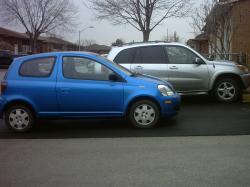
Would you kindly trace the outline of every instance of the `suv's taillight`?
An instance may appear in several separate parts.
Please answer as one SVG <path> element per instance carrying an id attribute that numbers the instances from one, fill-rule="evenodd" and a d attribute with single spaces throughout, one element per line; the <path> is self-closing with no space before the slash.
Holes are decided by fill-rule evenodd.
<path id="1" fill-rule="evenodd" d="M 6 90 L 7 86 L 7 81 L 3 80 L 2 82 L 1 80 L 1 94 Z"/>

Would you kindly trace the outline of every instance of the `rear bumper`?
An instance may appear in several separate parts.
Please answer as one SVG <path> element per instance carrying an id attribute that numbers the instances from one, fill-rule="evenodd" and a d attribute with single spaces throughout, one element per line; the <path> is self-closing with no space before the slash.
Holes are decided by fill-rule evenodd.
<path id="1" fill-rule="evenodd" d="M 241 75 L 241 78 L 243 83 L 244 89 L 247 89 L 250 85 L 250 73 L 245 74 Z"/>

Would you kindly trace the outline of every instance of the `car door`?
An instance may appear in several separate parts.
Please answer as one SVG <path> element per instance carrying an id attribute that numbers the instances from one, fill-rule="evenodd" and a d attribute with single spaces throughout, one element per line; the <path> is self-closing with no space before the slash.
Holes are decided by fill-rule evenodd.
<path id="1" fill-rule="evenodd" d="M 150 75 L 161 78 L 162 79 L 166 81 L 168 81 L 167 67 L 168 67 L 166 55 L 164 51 L 164 50 L 163 46 L 144 46 L 142 47 L 138 47 L 134 49 L 136 49 L 135 54 L 133 61 L 131 65 L 131 70 L 137 72 L 144 74 Z"/>
<path id="2" fill-rule="evenodd" d="M 168 71 L 169 77 L 169 81 L 174 87 L 177 91 L 184 91 L 182 92 L 189 91 L 187 92 L 194 91 L 204 91 L 208 90 L 209 78 L 209 72 L 206 64 L 201 58 L 201 63 L 195 63 L 195 59 L 199 57 L 193 52 L 189 49 L 185 47 L 181 46 L 165 46 L 165 49 L 167 53 L 169 62 Z"/>
<path id="3" fill-rule="evenodd" d="M 109 80 L 109 74 L 116 74 L 112 70 L 107 67 L 99 62 L 88 58 L 76 56 L 63 56 L 62 59 L 62 64 L 59 69 L 57 87 L 56 85 L 59 106 L 61 111 L 64 116 L 114 116 L 118 116 L 122 115 L 123 103 L 123 82 L 113 82 Z"/>

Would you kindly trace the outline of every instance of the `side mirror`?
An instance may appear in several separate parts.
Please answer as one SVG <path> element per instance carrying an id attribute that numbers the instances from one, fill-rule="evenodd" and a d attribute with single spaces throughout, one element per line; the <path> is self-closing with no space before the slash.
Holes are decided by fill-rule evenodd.
<path id="1" fill-rule="evenodd" d="M 115 74 L 110 74 L 109 76 L 109 80 L 113 82 L 116 82 L 120 80 L 120 77 Z"/>
<path id="2" fill-rule="evenodd" d="M 197 64 L 203 64 L 203 60 L 200 58 L 196 57 L 194 60 L 194 63 Z"/>

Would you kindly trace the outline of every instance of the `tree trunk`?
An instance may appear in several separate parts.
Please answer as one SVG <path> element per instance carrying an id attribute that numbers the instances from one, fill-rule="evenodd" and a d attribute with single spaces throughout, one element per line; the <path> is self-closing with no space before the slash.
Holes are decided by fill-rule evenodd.
<path id="1" fill-rule="evenodd" d="M 31 52 L 35 53 L 39 52 L 37 50 L 37 41 L 38 37 L 35 35 L 33 39 L 33 51 Z"/>
<path id="2" fill-rule="evenodd" d="M 143 42 L 148 42 L 149 41 L 150 31 L 143 31 Z"/>
<path id="3" fill-rule="evenodd" d="M 31 33 L 30 35 L 29 33 L 29 37 L 30 49 L 30 53 L 34 54 L 37 53 L 37 42 L 38 36 L 35 34 Z"/>

